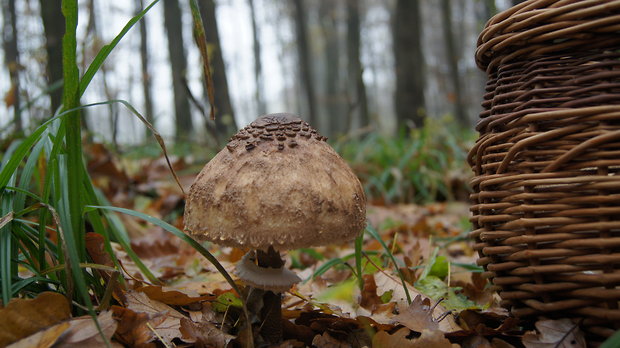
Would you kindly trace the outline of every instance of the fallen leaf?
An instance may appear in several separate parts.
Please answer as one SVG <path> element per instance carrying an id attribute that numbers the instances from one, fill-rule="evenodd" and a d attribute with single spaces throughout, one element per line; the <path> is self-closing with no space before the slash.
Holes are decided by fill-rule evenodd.
<path id="1" fill-rule="evenodd" d="M 60 348 L 98 347 L 107 347 L 104 340 L 110 341 L 117 328 L 117 323 L 112 316 L 112 311 L 103 311 L 97 317 L 97 321 L 101 330 L 100 333 L 91 316 L 84 316 L 76 318 L 69 321 L 70 327 L 56 344 L 55 347 Z M 101 332 L 105 336 L 105 340 L 101 335 Z"/>
<path id="2" fill-rule="evenodd" d="M 528 348 L 585 348 L 586 346 L 585 339 L 583 334 L 576 324 L 575 324 L 569 319 L 562 319 L 558 320 L 540 320 L 535 323 L 538 334 L 532 331 L 526 333 L 523 337 L 523 344 Z"/>
<path id="3" fill-rule="evenodd" d="M 68 300 L 62 295 L 52 292 L 43 292 L 34 299 L 12 299 L 5 308 L 0 309 L 0 342 L 0 347 L 17 341 L 45 328 L 49 327 L 70 317 L 70 308 Z"/>
<path id="4" fill-rule="evenodd" d="M 414 348 L 426 348 L 430 347 L 437 348 L 459 348 L 459 345 L 455 344 L 452 344 L 449 340 L 445 338 L 444 333 L 440 331 L 434 331 L 424 330 L 419 338 L 415 340 Z"/>
<path id="5" fill-rule="evenodd" d="M 222 331 L 210 323 L 205 321 L 199 323 L 195 323 L 184 317 L 181 321 L 180 330 L 182 334 L 181 339 L 185 342 L 195 344 L 196 347 L 201 348 L 211 347 L 218 348 L 225 348 L 235 336 L 227 334 Z"/>
<path id="6" fill-rule="evenodd" d="M 412 302 L 411 305 L 404 310 L 398 315 L 393 318 L 394 321 L 401 324 L 414 331 L 419 332 L 426 330 L 434 331 L 439 329 L 439 324 L 433 317 L 433 312 L 434 308 L 432 308 L 430 299 L 417 295 Z"/>
<path id="7" fill-rule="evenodd" d="M 127 346 L 139 348 L 153 348 L 157 346 L 152 341 L 156 339 L 156 337 L 146 324 L 147 324 L 150 318 L 147 313 L 138 313 L 126 308 L 118 306 L 113 306 L 111 307 L 114 317 L 118 322 L 118 327 L 114 335 L 115 339 Z"/>
<path id="8" fill-rule="evenodd" d="M 125 294 L 125 301 L 127 308 L 135 312 L 149 315 L 148 326 L 156 335 L 161 337 L 168 345 L 173 338 L 181 337 L 180 326 L 180 319 L 185 317 L 171 307 L 158 301 L 151 300 L 145 293 L 141 292 L 132 291 Z"/>
<path id="9" fill-rule="evenodd" d="M 391 348 L 395 347 L 402 348 L 411 348 L 415 347 L 412 340 L 405 338 L 410 334 L 410 330 L 407 328 L 402 328 L 398 330 L 398 331 L 391 335 L 384 331 L 380 331 L 375 334 L 372 340 L 372 348 Z"/>
<path id="10" fill-rule="evenodd" d="M 373 275 L 367 275 L 363 275 L 364 285 L 361 294 L 360 306 L 372 311 L 373 311 L 380 305 L 384 303 L 377 294 L 377 286 L 374 279 Z"/>
<path id="11" fill-rule="evenodd" d="M 152 300 L 158 301 L 170 305 L 178 305 L 183 306 L 202 301 L 215 299 L 215 296 L 207 295 L 203 296 L 192 290 L 185 290 L 161 286 L 154 286 L 148 285 L 136 289 L 136 291 L 143 292 Z"/>
<path id="12" fill-rule="evenodd" d="M 319 348 L 348 348 L 352 346 L 349 343 L 337 340 L 331 336 L 326 332 L 321 335 L 316 335 L 313 340 L 312 343 L 313 346 Z"/>
<path id="13" fill-rule="evenodd" d="M 70 326 L 69 322 L 64 322 L 59 324 L 54 325 L 44 330 L 42 330 L 9 345 L 5 348 L 48 348 L 55 344 L 58 339 Z"/>

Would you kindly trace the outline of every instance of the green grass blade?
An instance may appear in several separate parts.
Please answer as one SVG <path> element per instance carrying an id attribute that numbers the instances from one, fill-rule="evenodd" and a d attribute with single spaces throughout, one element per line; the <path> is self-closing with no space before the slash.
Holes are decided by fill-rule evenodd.
<path id="1" fill-rule="evenodd" d="M 615 348 L 620 347 L 620 330 L 618 330 L 618 331 L 604 342 L 599 348 Z"/>
<path id="2" fill-rule="evenodd" d="M 381 238 L 378 232 L 368 223 L 365 232 L 369 234 L 379 242 L 393 263 L 401 282 L 407 298 L 408 304 L 411 304 L 411 296 L 409 292 L 408 288 L 405 282 L 404 277 L 395 258 L 392 253 L 390 249 Z"/>
<path id="3" fill-rule="evenodd" d="M 82 96 L 96 73 L 98 71 L 109 55 L 127 33 L 139 20 L 143 18 L 152 7 L 159 2 L 159 0 L 155 0 L 145 8 L 145 9 L 129 20 L 117 36 L 108 44 L 102 47 L 82 77 L 79 83 L 79 96 Z"/>
<path id="4" fill-rule="evenodd" d="M 162 228 L 178 237 L 190 245 L 204 256 L 220 273 L 237 293 L 241 295 L 242 293 L 228 273 L 215 257 L 199 243 L 175 227 L 166 222 L 143 213 L 128 209 L 109 206 L 88 206 L 87 209 L 100 209 L 118 212 L 143 219 L 144 220 Z M 249 315 L 245 299 L 242 298 L 243 310 L 246 318 L 249 324 Z M 250 335 L 251 335 L 251 325 L 246 325 Z"/>

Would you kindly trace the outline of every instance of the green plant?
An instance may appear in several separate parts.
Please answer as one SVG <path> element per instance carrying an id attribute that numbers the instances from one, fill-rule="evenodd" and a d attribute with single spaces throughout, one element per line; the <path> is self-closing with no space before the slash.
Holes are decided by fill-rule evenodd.
<path id="1" fill-rule="evenodd" d="M 362 182 L 370 200 L 381 201 L 385 203 L 425 203 L 453 199 L 467 190 L 466 185 L 470 170 L 466 166 L 466 152 L 474 138 L 473 131 L 461 128 L 448 117 L 440 119 L 427 118 L 424 127 L 409 130 L 401 129 L 396 136 L 385 136 L 378 133 L 371 133 L 362 138 L 347 139 L 334 145 L 338 151 L 352 166 Z"/>
<path id="2" fill-rule="evenodd" d="M 110 288 L 115 282 L 106 283 L 97 272 L 91 272 L 90 268 L 110 271 L 123 284 L 120 267 L 112 251 L 111 241 L 119 242 L 150 282 L 160 283 L 131 249 L 128 235 L 118 217 L 109 212 L 118 212 L 140 217 L 180 237 L 204 255 L 222 274 L 234 289 L 239 292 L 237 286 L 216 259 L 206 249 L 174 227 L 160 220 L 138 212 L 111 207 L 103 195 L 93 186 L 83 160 L 80 111 L 85 108 L 114 103 L 123 105 L 150 128 L 166 157 L 166 148 L 161 137 L 136 109 L 123 100 L 114 100 L 80 106 L 79 100 L 95 74 L 120 40 L 159 0 L 155 0 L 141 12 L 131 19 L 111 43 L 103 46 L 80 80 L 76 59 L 77 0 L 63 0 L 62 9 L 67 22 L 63 40 L 64 104 L 60 111 L 33 131 L 29 136 L 11 143 L 3 157 L 0 178 L 0 295 L 3 303 L 8 303 L 11 297 L 35 295 L 42 291 L 51 290 L 63 293 L 71 300 L 79 312 L 87 311 L 95 318 L 95 304 L 107 309 L 110 299 Z M 86 251 L 85 240 L 86 226 L 104 237 L 104 247 L 113 260 L 114 267 L 92 264 Z M 19 271 L 30 273 L 25 277 L 20 276 Z M 247 310 L 243 302 L 243 308 L 247 317 Z"/>

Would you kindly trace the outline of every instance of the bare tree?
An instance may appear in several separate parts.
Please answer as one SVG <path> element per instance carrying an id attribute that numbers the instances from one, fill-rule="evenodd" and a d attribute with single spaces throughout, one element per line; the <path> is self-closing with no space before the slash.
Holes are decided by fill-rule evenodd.
<path id="1" fill-rule="evenodd" d="M 324 40 L 325 40 L 324 59 L 325 71 L 324 69 L 325 96 L 323 100 L 325 107 L 325 111 L 324 115 L 327 119 L 328 127 L 323 131 L 330 136 L 346 131 L 346 117 L 343 106 L 344 99 L 339 87 L 341 75 L 340 68 L 341 43 L 338 28 L 338 20 L 337 15 L 339 2 L 335 1 L 321 1 L 319 7 L 319 12 L 320 24 Z"/>
<path id="2" fill-rule="evenodd" d="M 148 40 L 146 26 L 147 15 L 139 21 L 140 45 L 141 75 L 141 80 L 146 118 L 148 122 L 154 125 L 153 101 L 151 91 L 151 77 L 149 69 Z M 135 13 L 141 12 L 144 6 L 143 0 L 135 0 Z M 149 140 L 150 134 L 150 130 L 145 127 L 145 138 Z"/>
<path id="3" fill-rule="evenodd" d="M 61 11 L 61 4 L 62 0 L 40 0 L 41 14 L 46 40 L 47 62 L 47 74 L 48 86 L 63 80 L 62 63 L 62 36 L 64 35 L 65 21 Z M 62 103 L 62 88 L 56 88 L 50 92 L 52 113 L 56 111 Z"/>
<path id="4" fill-rule="evenodd" d="M 261 53 L 261 47 L 259 37 L 258 28 L 256 20 L 256 11 L 254 1 L 256 0 L 248 0 L 249 5 L 251 13 L 251 20 L 253 36 L 254 71 L 256 87 L 255 98 L 257 105 L 258 114 L 262 115 L 266 113 L 266 107 L 263 95 L 263 85 Z"/>
<path id="5" fill-rule="evenodd" d="M 182 140 L 187 140 L 191 134 L 193 128 L 189 102 L 186 90 L 184 86 L 185 74 L 187 67 L 185 51 L 183 43 L 182 26 L 182 17 L 179 5 L 178 0 L 164 0 L 164 23 L 167 34 L 172 77 L 175 112 L 175 137 L 177 141 Z"/>
<path id="6" fill-rule="evenodd" d="M 444 36 L 444 41 L 446 49 L 447 59 L 449 70 L 449 76 L 452 87 L 454 106 L 454 114 L 457 121 L 462 125 L 467 125 L 469 122 L 466 112 L 467 108 L 463 96 L 463 90 L 461 80 L 461 76 L 458 65 L 459 57 L 458 50 L 456 46 L 455 38 L 453 33 L 451 1 L 449 0 L 441 0 L 441 19 Z"/>
<path id="7" fill-rule="evenodd" d="M 420 4 L 420 0 L 397 0 L 396 6 L 393 17 L 393 46 L 395 61 L 396 82 L 395 101 L 395 108 L 399 126 L 408 125 L 416 127 L 422 127 L 425 115 L 424 87 L 425 83 L 424 72 L 424 58 L 422 48 L 422 30 Z"/>
<path id="8" fill-rule="evenodd" d="M 295 17 L 297 45 L 300 73 L 300 83 L 304 91 L 306 102 L 306 109 L 308 114 L 305 118 L 312 124 L 317 124 L 316 105 L 315 91 L 314 86 L 312 70 L 310 58 L 310 50 L 307 32 L 307 14 L 303 0 L 294 0 Z"/>
<path id="9" fill-rule="evenodd" d="M 348 71 L 348 80 L 349 122 L 347 122 L 348 129 L 351 129 L 352 120 L 356 110 L 358 117 L 360 126 L 363 127 L 369 124 L 368 105 L 365 85 L 363 79 L 363 70 L 360 57 L 360 34 L 361 30 L 360 19 L 360 0 L 347 0 L 347 49 Z"/>
<path id="10" fill-rule="evenodd" d="M 3 30 L 3 43 L 5 63 L 9 71 L 11 83 L 11 93 L 14 112 L 13 121 L 15 133 L 21 133 L 23 129 L 22 119 L 20 109 L 20 91 L 19 74 L 20 66 L 19 61 L 17 21 L 15 5 L 15 0 L 7 0 L 2 3 L 2 13 L 4 25 Z"/>
<path id="11" fill-rule="evenodd" d="M 218 136 L 222 139 L 226 139 L 237 130 L 232 106 L 230 98 L 224 62 L 219 37 L 216 14 L 216 7 L 213 0 L 200 0 L 199 5 L 207 42 L 210 48 L 209 57 L 214 88 L 215 116 L 215 126 Z"/>

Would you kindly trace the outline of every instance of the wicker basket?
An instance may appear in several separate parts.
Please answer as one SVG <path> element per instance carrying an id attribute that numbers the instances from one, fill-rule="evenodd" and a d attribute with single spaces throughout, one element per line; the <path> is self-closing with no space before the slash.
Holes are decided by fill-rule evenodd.
<path id="1" fill-rule="evenodd" d="M 471 234 L 487 275 L 499 292 L 504 305 L 516 316 L 525 318 L 537 316 L 582 318 L 581 325 L 594 336 L 607 337 L 620 328 L 620 1 L 584 0 L 558 1 L 529 0 L 493 17 L 480 35 L 476 57 L 478 65 L 488 73 L 488 81 L 478 128 L 480 136 L 467 158 L 475 173 L 472 185 L 474 192 L 471 196 L 474 230 Z"/>

